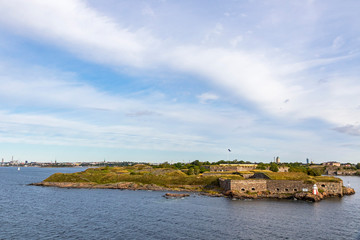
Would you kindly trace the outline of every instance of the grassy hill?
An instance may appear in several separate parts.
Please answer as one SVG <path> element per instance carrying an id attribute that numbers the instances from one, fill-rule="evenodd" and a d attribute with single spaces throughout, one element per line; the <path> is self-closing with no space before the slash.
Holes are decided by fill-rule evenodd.
<path id="1" fill-rule="evenodd" d="M 142 184 L 155 184 L 164 187 L 168 187 L 191 186 L 201 188 L 215 188 L 219 186 L 218 180 L 221 176 L 230 179 L 244 179 L 240 174 L 234 174 L 224 173 L 224 175 L 188 175 L 183 172 L 182 171 L 170 168 L 154 168 L 150 166 L 138 164 L 139 165 L 124 167 L 112 167 L 90 168 L 84 171 L 75 173 L 55 173 L 43 181 L 48 182 L 62 182 L 83 183 L 106 184 L 125 182 L 132 182 Z M 312 183 L 319 181 L 338 182 L 342 180 L 334 177 L 318 176 L 310 176 L 302 172 L 295 172 L 277 173 L 269 171 L 261 171 L 271 179 L 276 180 L 300 180 Z"/>
<path id="2" fill-rule="evenodd" d="M 121 182 L 130 182 L 146 184 L 155 184 L 160 186 L 169 187 L 177 185 L 212 186 L 218 186 L 218 180 L 219 176 L 204 176 L 188 175 L 179 170 L 176 170 L 168 168 L 152 168 L 148 166 L 140 165 L 139 166 L 125 167 L 114 167 L 90 168 L 82 172 L 72 173 L 55 173 L 43 181 L 48 182 L 85 182 L 101 184 L 105 184 Z M 234 176 L 234 178 L 241 179 L 241 176 Z"/>

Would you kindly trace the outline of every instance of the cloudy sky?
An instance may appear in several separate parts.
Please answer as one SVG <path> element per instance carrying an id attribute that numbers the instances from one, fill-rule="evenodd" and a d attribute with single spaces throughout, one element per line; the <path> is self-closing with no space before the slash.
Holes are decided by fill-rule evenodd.
<path id="1" fill-rule="evenodd" d="M 85 0 L 50 1 L 46 0 L 0 0 L 0 156 L 7 161 L 12 158 L 31 161 L 144 161 L 154 162 L 233 159 L 269 162 L 276 156 L 287 162 L 311 160 L 315 162 L 329 161 L 360 162 L 360 2 L 356 0 L 342 1 L 295 0 L 291 1 L 268 0 L 188 1 L 155 0 L 151 1 Z M 227 148 L 233 149 L 228 157 Z"/>

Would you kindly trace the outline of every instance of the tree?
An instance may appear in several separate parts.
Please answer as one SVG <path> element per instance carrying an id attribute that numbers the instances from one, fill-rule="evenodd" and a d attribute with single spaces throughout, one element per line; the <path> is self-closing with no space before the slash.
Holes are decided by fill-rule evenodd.
<path id="1" fill-rule="evenodd" d="M 215 163 L 212 164 L 214 165 L 221 164 L 225 164 L 227 162 L 225 160 L 221 160 Z"/>
<path id="2" fill-rule="evenodd" d="M 184 164 L 180 162 L 176 163 L 172 165 L 178 169 L 181 169 L 182 168 Z"/>
<path id="3" fill-rule="evenodd" d="M 200 173 L 200 169 L 199 166 L 195 166 L 194 169 L 194 174 L 197 175 Z"/>
<path id="4" fill-rule="evenodd" d="M 274 172 L 278 172 L 279 170 L 279 169 L 276 163 L 271 163 L 270 166 L 269 170 Z"/>
<path id="5" fill-rule="evenodd" d="M 208 169 L 203 166 L 200 166 L 200 173 L 202 173 L 210 170 L 208 170 Z"/>
<path id="6" fill-rule="evenodd" d="M 171 164 L 170 166 L 169 161 L 168 163 L 167 161 L 159 165 L 160 168 L 171 168 Z"/>
<path id="7" fill-rule="evenodd" d="M 307 170 L 307 174 L 311 176 L 321 176 L 322 174 L 322 170 L 318 168 L 310 168 Z"/>
<path id="8" fill-rule="evenodd" d="M 192 167 L 188 169 L 187 174 L 190 175 L 194 175 L 194 168 Z"/>
<path id="9" fill-rule="evenodd" d="M 266 165 L 263 163 L 262 162 L 258 163 L 258 164 L 256 168 L 256 169 L 265 170 L 266 169 Z"/>
<path id="10" fill-rule="evenodd" d="M 357 163 L 356 166 L 357 169 L 360 169 L 360 163 Z"/>
<path id="11" fill-rule="evenodd" d="M 198 160 L 193 161 L 191 164 L 197 166 L 201 166 L 202 165 L 200 161 Z"/>

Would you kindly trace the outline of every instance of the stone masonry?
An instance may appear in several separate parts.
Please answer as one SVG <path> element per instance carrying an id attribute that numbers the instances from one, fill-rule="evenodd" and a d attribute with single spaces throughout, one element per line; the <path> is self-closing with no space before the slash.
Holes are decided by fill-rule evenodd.
<path id="1" fill-rule="evenodd" d="M 226 191 L 231 190 L 241 192 L 254 192 L 269 191 L 275 193 L 294 193 L 302 191 L 307 188 L 308 191 L 312 191 L 313 185 L 312 183 L 304 183 L 303 181 L 289 180 L 279 180 L 259 179 L 237 180 L 225 179 L 219 178 L 220 187 Z M 318 182 L 316 183 L 319 190 L 333 194 L 337 194 L 342 195 L 342 188 L 343 184 L 341 180 L 341 182 Z"/>

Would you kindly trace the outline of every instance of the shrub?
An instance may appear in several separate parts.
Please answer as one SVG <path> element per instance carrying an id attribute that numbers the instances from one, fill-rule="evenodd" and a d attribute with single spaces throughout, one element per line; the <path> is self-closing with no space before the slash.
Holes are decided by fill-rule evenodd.
<path id="1" fill-rule="evenodd" d="M 266 165 L 264 163 L 260 162 L 257 166 L 256 169 L 263 170 L 267 169 L 266 168 Z"/>
<path id="2" fill-rule="evenodd" d="M 357 163 L 356 166 L 357 169 L 360 169 L 360 163 Z"/>
<path id="3" fill-rule="evenodd" d="M 269 170 L 271 170 L 273 172 L 278 172 L 279 170 L 279 169 L 276 163 L 271 163 L 270 166 Z"/>
<path id="4" fill-rule="evenodd" d="M 194 167 L 193 169 L 192 167 L 188 169 L 187 174 L 190 175 L 194 175 Z"/>
<path id="5" fill-rule="evenodd" d="M 311 176 L 321 176 L 323 171 L 321 170 L 323 169 L 315 168 L 308 168 L 307 170 L 307 174 Z"/>

